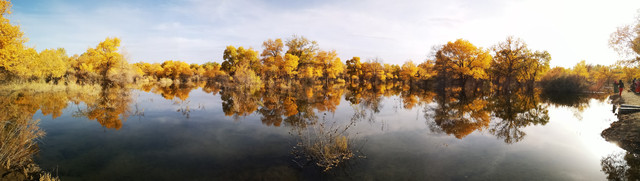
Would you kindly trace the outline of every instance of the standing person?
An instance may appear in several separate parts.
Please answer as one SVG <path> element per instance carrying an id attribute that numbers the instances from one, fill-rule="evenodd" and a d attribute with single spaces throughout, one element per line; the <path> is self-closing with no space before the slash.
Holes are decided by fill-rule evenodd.
<path id="1" fill-rule="evenodd" d="M 614 79 L 613 84 L 614 93 L 618 93 L 619 91 L 618 92 L 619 85 L 618 87 L 617 80 L 616 82 Z"/>
<path id="2" fill-rule="evenodd" d="M 634 92 L 636 93 L 640 93 L 640 79 L 637 79 L 635 83 Z"/>
<path id="3" fill-rule="evenodd" d="M 621 96 L 622 93 L 624 88 L 624 82 L 623 84 L 622 80 L 619 80 L 618 84 L 619 88 L 619 95 Z"/>
<path id="4" fill-rule="evenodd" d="M 636 90 L 635 91 L 637 84 L 636 80 L 638 79 L 634 78 L 632 82 L 632 84 L 630 88 L 632 92 L 635 92 Z"/>

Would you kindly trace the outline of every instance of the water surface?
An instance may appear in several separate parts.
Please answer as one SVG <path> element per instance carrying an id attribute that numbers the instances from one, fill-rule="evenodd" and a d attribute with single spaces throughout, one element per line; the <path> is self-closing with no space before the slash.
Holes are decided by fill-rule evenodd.
<path id="1" fill-rule="evenodd" d="M 49 106 L 39 105 L 33 119 L 41 119 L 40 126 L 47 134 L 40 142 L 40 151 L 36 156 L 36 161 L 43 169 L 52 170 L 64 180 L 263 180 L 307 180 L 344 179 L 367 180 L 605 180 L 610 173 L 602 172 L 605 158 L 623 159 L 621 155 L 628 154 L 614 144 L 606 142 L 600 135 L 616 118 L 604 96 L 583 96 L 566 102 L 536 93 L 516 92 L 509 94 L 484 93 L 480 92 L 464 93 L 454 89 L 441 93 L 393 85 L 382 87 L 338 85 L 246 90 L 201 85 L 189 87 L 149 87 L 137 89 L 104 88 L 91 96 L 67 96 L 59 101 L 67 104 L 48 111 Z M 328 169 L 309 150 L 315 146 L 334 148 L 348 157 Z"/>

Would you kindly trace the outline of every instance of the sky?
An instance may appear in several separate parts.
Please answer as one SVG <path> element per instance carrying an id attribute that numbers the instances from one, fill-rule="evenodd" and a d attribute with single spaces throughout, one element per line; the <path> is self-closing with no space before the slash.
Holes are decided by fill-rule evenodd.
<path id="1" fill-rule="evenodd" d="M 166 60 L 179 60 L 191 63 L 222 62 L 224 48 L 230 45 L 248 47 L 261 51 L 264 40 L 279 38 L 286 40 L 298 35 L 317 41 L 321 50 L 336 50 L 343 62 L 354 56 L 367 60 L 378 58 L 386 63 L 401 64 L 409 60 L 419 63 L 433 56 L 433 47 L 462 38 L 479 47 L 489 48 L 511 36 L 523 39 L 531 50 L 546 50 L 552 55 L 551 66 L 571 67 L 582 60 L 592 64 L 609 65 L 622 58 L 608 46 L 608 39 L 617 27 L 634 23 L 640 4 L 638 0 L 492 0 L 396 0 L 392 1 L 372 0 L 313 0 L 307 1 L 285 0 L 185 0 L 181 1 L 165 0 L 94 0 L 13 0 L 13 14 L 8 16 L 12 23 L 19 25 L 29 40 L 27 44 L 39 50 L 63 47 L 69 55 L 82 53 L 110 36 L 122 39 L 121 50 L 131 62 L 162 62 Z"/>

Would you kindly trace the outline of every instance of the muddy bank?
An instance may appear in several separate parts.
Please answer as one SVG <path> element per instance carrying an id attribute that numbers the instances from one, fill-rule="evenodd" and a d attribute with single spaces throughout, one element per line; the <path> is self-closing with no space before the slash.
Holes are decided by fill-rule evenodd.
<path id="1" fill-rule="evenodd" d="M 22 173 L 14 171 L 10 171 L 1 167 L 0 168 L 0 181 L 7 181 L 26 180 L 30 180 Z"/>
<path id="2" fill-rule="evenodd" d="M 35 164 L 29 164 L 23 167 L 19 167 L 8 169 L 0 166 L 0 181 L 35 181 L 39 180 L 40 181 L 60 181 L 60 179 L 51 175 L 51 174 L 42 170 Z"/>
<path id="3" fill-rule="evenodd" d="M 604 130 L 601 134 L 603 138 L 608 141 L 617 143 L 620 147 L 632 153 L 640 153 L 640 112 L 634 112 L 636 113 L 618 114 L 618 121 L 613 122 L 610 127 Z M 640 105 L 640 96 L 628 91 L 624 91 L 622 95 L 623 96 L 613 95 L 609 97 L 613 106 L 613 111 L 620 104 Z"/>

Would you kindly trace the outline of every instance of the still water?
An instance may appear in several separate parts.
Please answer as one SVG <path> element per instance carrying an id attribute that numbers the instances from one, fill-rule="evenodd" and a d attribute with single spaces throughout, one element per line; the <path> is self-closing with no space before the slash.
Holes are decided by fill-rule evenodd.
<path id="1" fill-rule="evenodd" d="M 600 135 L 616 118 L 605 95 L 578 97 L 570 101 L 547 98 L 536 93 L 527 94 L 518 92 L 507 95 L 480 93 L 460 93 L 459 89 L 440 94 L 398 86 L 387 86 L 395 88 L 328 86 L 315 86 L 268 90 L 239 90 L 201 86 L 188 88 L 150 88 L 114 90 L 104 88 L 93 96 L 102 97 L 89 102 L 87 98 L 71 98 L 58 107 L 58 114 L 41 105 L 33 118 L 41 120 L 39 126 L 47 133 L 39 142 L 40 151 L 35 157 L 38 165 L 65 180 L 606 180 L 608 173 L 602 172 L 605 158 L 618 160 L 617 164 L 625 164 L 621 157 L 627 153 L 612 143 L 606 142 Z"/>

